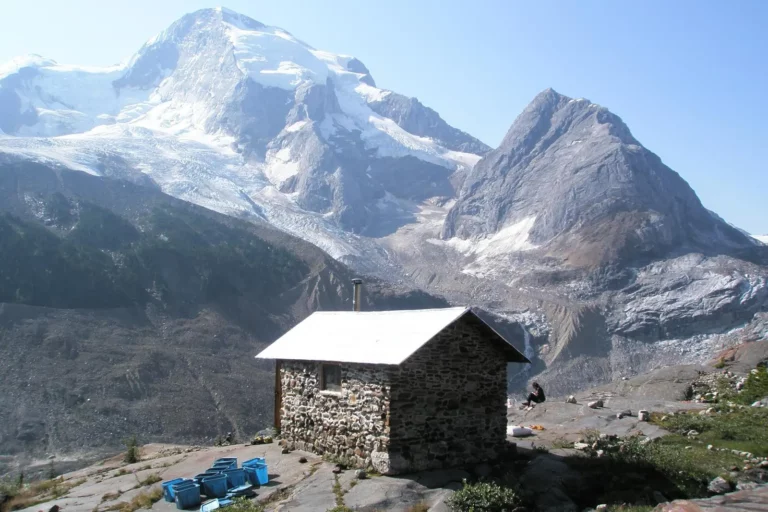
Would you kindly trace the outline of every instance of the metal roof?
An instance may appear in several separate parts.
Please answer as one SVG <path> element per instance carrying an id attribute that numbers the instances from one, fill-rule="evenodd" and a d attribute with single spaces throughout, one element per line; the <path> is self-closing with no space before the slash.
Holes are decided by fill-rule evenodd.
<path id="1" fill-rule="evenodd" d="M 409 310 L 370 312 L 315 312 L 281 337 L 255 357 L 263 359 L 299 360 L 395 365 L 399 365 L 444 329 L 468 313 L 478 320 L 498 342 L 504 342 L 508 361 L 529 362 L 522 354 L 472 312 L 470 308 L 456 307 L 440 309 Z"/>

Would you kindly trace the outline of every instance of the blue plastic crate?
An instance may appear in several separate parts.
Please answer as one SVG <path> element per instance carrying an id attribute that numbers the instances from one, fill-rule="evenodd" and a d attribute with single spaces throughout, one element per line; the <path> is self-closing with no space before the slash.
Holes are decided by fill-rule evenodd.
<path id="1" fill-rule="evenodd" d="M 245 473 L 246 479 L 251 485 L 255 486 L 259 486 L 258 479 L 256 472 L 256 468 L 252 466 L 244 466 L 243 469 Z"/>
<path id="2" fill-rule="evenodd" d="M 182 510 L 199 506 L 201 502 L 200 486 L 192 481 L 186 481 L 182 483 L 174 485 L 173 488 L 175 496 L 175 502 L 178 509 Z"/>
<path id="3" fill-rule="evenodd" d="M 227 490 L 227 476 L 223 473 L 218 475 L 205 477 L 202 479 L 203 485 L 203 493 L 210 498 L 214 497 L 219 498 L 226 496 Z"/>
<path id="4" fill-rule="evenodd" d="M 186 480 L 183 478 L 178 478 L 168 481 L 162 482 L 163 493 L 165 501 L 170 502 L 174 502 L 175 496 L 172 487 L 173 485 L 180 484 Z"/>
<path id="5" fill-rule="evenodd" d="M 253 486 L 250 484 L 246 484 L 230 489 L 227 494 L 227 498 L 233 498 L 240 497 L 249 496 L 253 495 Z"/>
<path id="6" fill-rule="evenodd" d="M 269 482 L 268 475 L 268 470 L 266 464 L 255 464 L 256 476 L 259 485 L 265 485 Z"/>
<path id="7" fill-rule="evenodd" d="M 224 458 L 215 459 L 214 464 L 220 463 L 224 463 L 225 462 L 230 464 L 233 468 L 237 468 L 237 458 L 235 457 L 222 457 Z"/>
<path id="8" fill-rule="evenodd" d="M 231 489 L 246 484 L 246 475 L 244 469 L 230 469 L 223 472 L 227 477 L 228 489 Z"/>
<path id="9" fill-rule="evenodd" d="M 222 472 L 225 470 L 229 469 L 233 469 L 237 466 L 235 466 L 231 463 L 227 462 L 217 462 L 212 465 L 210 469 L 215 470 Z"/>
<path id="10" fill-rule="evenodd" d="M 255 466 L 257 464 L 266 464 L 266 462 L 265 458 L 259 457 L 255 457 L 257 458 L 250 459 L 243 462 L 242 465 L 243 468 L 251 466 Z"/>
<path id="11" fill-rule="evenodd" d="M 203 478 L 211 476 L 215 476 L 221 474 L 221 471 L 207 470 L 206 471 L 202 473 L 197 475 L 194 477 L 194 481 L 201 486 L 201 489 L 204 494 L 202 483 Z"/>
<path id="12" fill-rule="evenodd" d="M 251 485 L 258 486 L 267 484 L 269 480 L 267 466 L 265 463 L 253 463 L 252 465 L 244 466 L 243 469 L 246 474 L 246 478 Z"/>

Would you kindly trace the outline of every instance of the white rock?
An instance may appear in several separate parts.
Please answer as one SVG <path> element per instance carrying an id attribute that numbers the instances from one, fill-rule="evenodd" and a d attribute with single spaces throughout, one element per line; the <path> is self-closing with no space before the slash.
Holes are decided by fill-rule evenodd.
<path id="1" fill-rule="evenodd" d="M 649 421 L 650 419 L 650 415 L 649 411 L 645 410 L 640 410 L 638 413 L 638 419 L 641 421 Z"/>
<path id="2" fill-rule="evenodd" d="M 574 449 L 579 450 L 585 450 L 589 448 L 589 445 L 586 443 L 580 442 L 576 442 L 578 443 L 574 443 Z"/>
<path id="3" fill-rule="evenodd" d="M 717 477 L 711 481 L 708 486 L 709 491 L 715 494 L 723 494 L 728 492 L 732 489 L 730 483 L 721 477 Z"/>
<path id="4" fill-rule="evenodd" d="M 607 510 L 608 508 L 607 504 L 598 504 L 595 509 L 596 511 Z"/>
<path id="5" fill-rule="evenodd" d="M 577 402 L 575 396 L 571 395 L 566 399 L 566 403 L 576 404 Z"/>

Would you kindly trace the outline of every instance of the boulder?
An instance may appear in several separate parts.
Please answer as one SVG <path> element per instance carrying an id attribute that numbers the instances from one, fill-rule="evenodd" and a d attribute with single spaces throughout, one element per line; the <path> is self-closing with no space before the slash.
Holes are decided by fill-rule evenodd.
<path id="1" fill-rule="evenodd" d="M 758 483 L 754 482 L 745 481 L 737 482 L 736 489 L 740 491 L 745 490 L 752 490 L 758 487 L 759 485 Z"/>
<path id="2" fill-rule="evenodd" d="M 640 410 L 638 413 L 638 419 L 641 421 L 649 421 L 650 419 L 650 415 L 649 411 L 645 410 Z"/>
<path id="3" fill-rule="evenodd" d="M 603 401 L 604 400 L 597 400 L 588 403 L 588 407 L 592 409 L 602 408 L 604 406 Z"/>
<path id="4" fill-rule="evenodd" d="M 575 396 L 571 395 L 566 399 L 566 403 L 575 404 L 577 403 Z"/>
<path id="5" fill-rule="evenodd" d="M 723 494 L 731 491 L 731 485 L 728 481 L 721 477 L 717 477 L 709 483 L 707 490 L 711 493 L 716 494 Z"/>
<path id="6" fill-rule="evenodd" d="M 623 417 L 627 417 L 632 416 L 631 410 L 627 409 L 620 412 L 616 414 L 617 419 L 622 419 Z"/>
<path id="7" fill-rule="evenodd" d="M 359 480 L 363 480 L 367 478 L 367 474 L 365 470 L 359 469 L 355 471 L 355 477 Z"/>

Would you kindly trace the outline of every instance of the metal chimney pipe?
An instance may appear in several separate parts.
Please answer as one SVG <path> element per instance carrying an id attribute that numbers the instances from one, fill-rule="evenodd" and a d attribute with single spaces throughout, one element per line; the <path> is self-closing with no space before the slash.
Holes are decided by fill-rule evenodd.
<path id="1" fill-rule="evenodd" d="M 353 311 L 359 312 L 361 307 L 361 291 L 362 279 L 356 278 L 352 280 L 354 288 L 353 295 Z"/>

